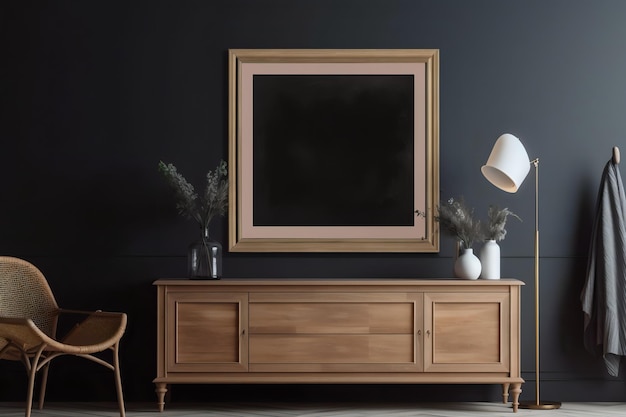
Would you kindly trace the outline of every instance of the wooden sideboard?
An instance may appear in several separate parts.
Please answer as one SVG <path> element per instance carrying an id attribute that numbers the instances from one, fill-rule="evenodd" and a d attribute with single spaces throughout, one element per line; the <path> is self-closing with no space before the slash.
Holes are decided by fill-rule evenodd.
<path id="1" fill-rule="evenodd" d="M 501 384 L 505 404 L 511 391 L 513 411 L 517 411 L 523 380 L 520 375 L 520 288 L 523 283 L 517 280 L 387 279 L 245 279 L 197 280 L 169 279 L 154 282 L 158 289 L 157 376 L 154 380 L 159 408 L 163 411 L 168 384 L 221 383 L 312 383 Z"/>

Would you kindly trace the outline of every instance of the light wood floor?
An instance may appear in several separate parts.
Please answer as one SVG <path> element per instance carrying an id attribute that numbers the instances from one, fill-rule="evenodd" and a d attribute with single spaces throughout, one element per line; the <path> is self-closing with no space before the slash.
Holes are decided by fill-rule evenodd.
<path id="1" fill-rule="evenodd" d="M 433 417 L 502 416 L 515 417 L 519 416 L 578 417 L 626 417 L 626 403 L 564 403 L 560 409 L 543 411 L 520 410 L 515 415 L 509 405 L 494 403 L 465 403 L 407 404 L 396 404 L 388 403 L 382 404 L 312 403 L 308 404 L 298 403 L 239 403 L 171 404 L 163 413 L 159 413 L 154 404 L 127 404 L 126 413 L 127 417 L 200 417 L 204 416 L 221 417 Z M 32 417 L 119 417 L 116 404 L 88 403 L 48 403 L 43 410 L 33 409 Z M 0 417 L 18 417 L 24 415 L 23 403 L 0 403 Z"/>

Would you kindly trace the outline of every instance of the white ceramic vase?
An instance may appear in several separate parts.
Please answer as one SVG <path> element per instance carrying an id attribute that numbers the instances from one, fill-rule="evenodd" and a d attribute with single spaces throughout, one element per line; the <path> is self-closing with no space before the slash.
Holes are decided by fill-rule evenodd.
<path id="1" fill-rule="evenodd" d="M 459 278 L 473 280 L 478 279 L 481 273 L 481 263 L 478 257 L 475 256 L 471 247 L 467 249 L 461 249 L 461 253 L 455 262 L 454 268 L 455 276 Z"/>
<path id="2" fill-rule="evenodd" d="M 480 277 L 482 279 L 493 280 L 500 279 L 500 248 L 498 244 L 495 240 L 487 240 L 481 249 L 480 254 L 480 258 L 482 269 Z"/>

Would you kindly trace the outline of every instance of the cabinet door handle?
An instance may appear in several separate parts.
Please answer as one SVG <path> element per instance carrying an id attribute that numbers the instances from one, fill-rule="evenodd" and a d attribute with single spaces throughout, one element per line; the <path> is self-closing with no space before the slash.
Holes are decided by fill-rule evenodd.
<path id="1" fill-rule="evenodd" d="M 426 331 L 427 337 L 430 337 L 430 330 L 428 330 Z"/>
<path id="2" fill-rule="evenodd" d="M 245 331 L 247 330 L 243 329 L 242 330 L 242 336 L 245 335 Z"/>
<path id="3" fill-rule="evenodd" d="M 417 332 L 417 335 L 420 336 L 421 336 L 421 330 L 420 328 Z"/>

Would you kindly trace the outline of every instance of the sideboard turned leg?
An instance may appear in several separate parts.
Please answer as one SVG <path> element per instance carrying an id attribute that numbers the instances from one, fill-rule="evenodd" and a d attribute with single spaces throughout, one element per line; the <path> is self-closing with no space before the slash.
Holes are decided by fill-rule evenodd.
<path id="1" fill-rule="evenodd" d="M 160 412 L 164 411 L 165 400 L 165 396 L 168 390 L 167 389 L 167 384 L 163 383 L 155 383 L 156 386 L 155 391 L 157 395 L 157 404 Z"/>
<path id="2" fill-rule="evenodd" d="M 502 392 L 503 399 L 503 403 L 506 404 L 508 402 L 509 392 L 510 383 L 504 383 L 503 386 L 503 394 Z"/>
<path id="3" fill-rule="evenodd" d="M 511 392 L 513 396 L 512 401 L 513 409 L 514 413 L 518 411 L 519 403 L 519 398 L 522 391 L 521 387 L 522 383 L 513 383 L 512 385 Z"/>

